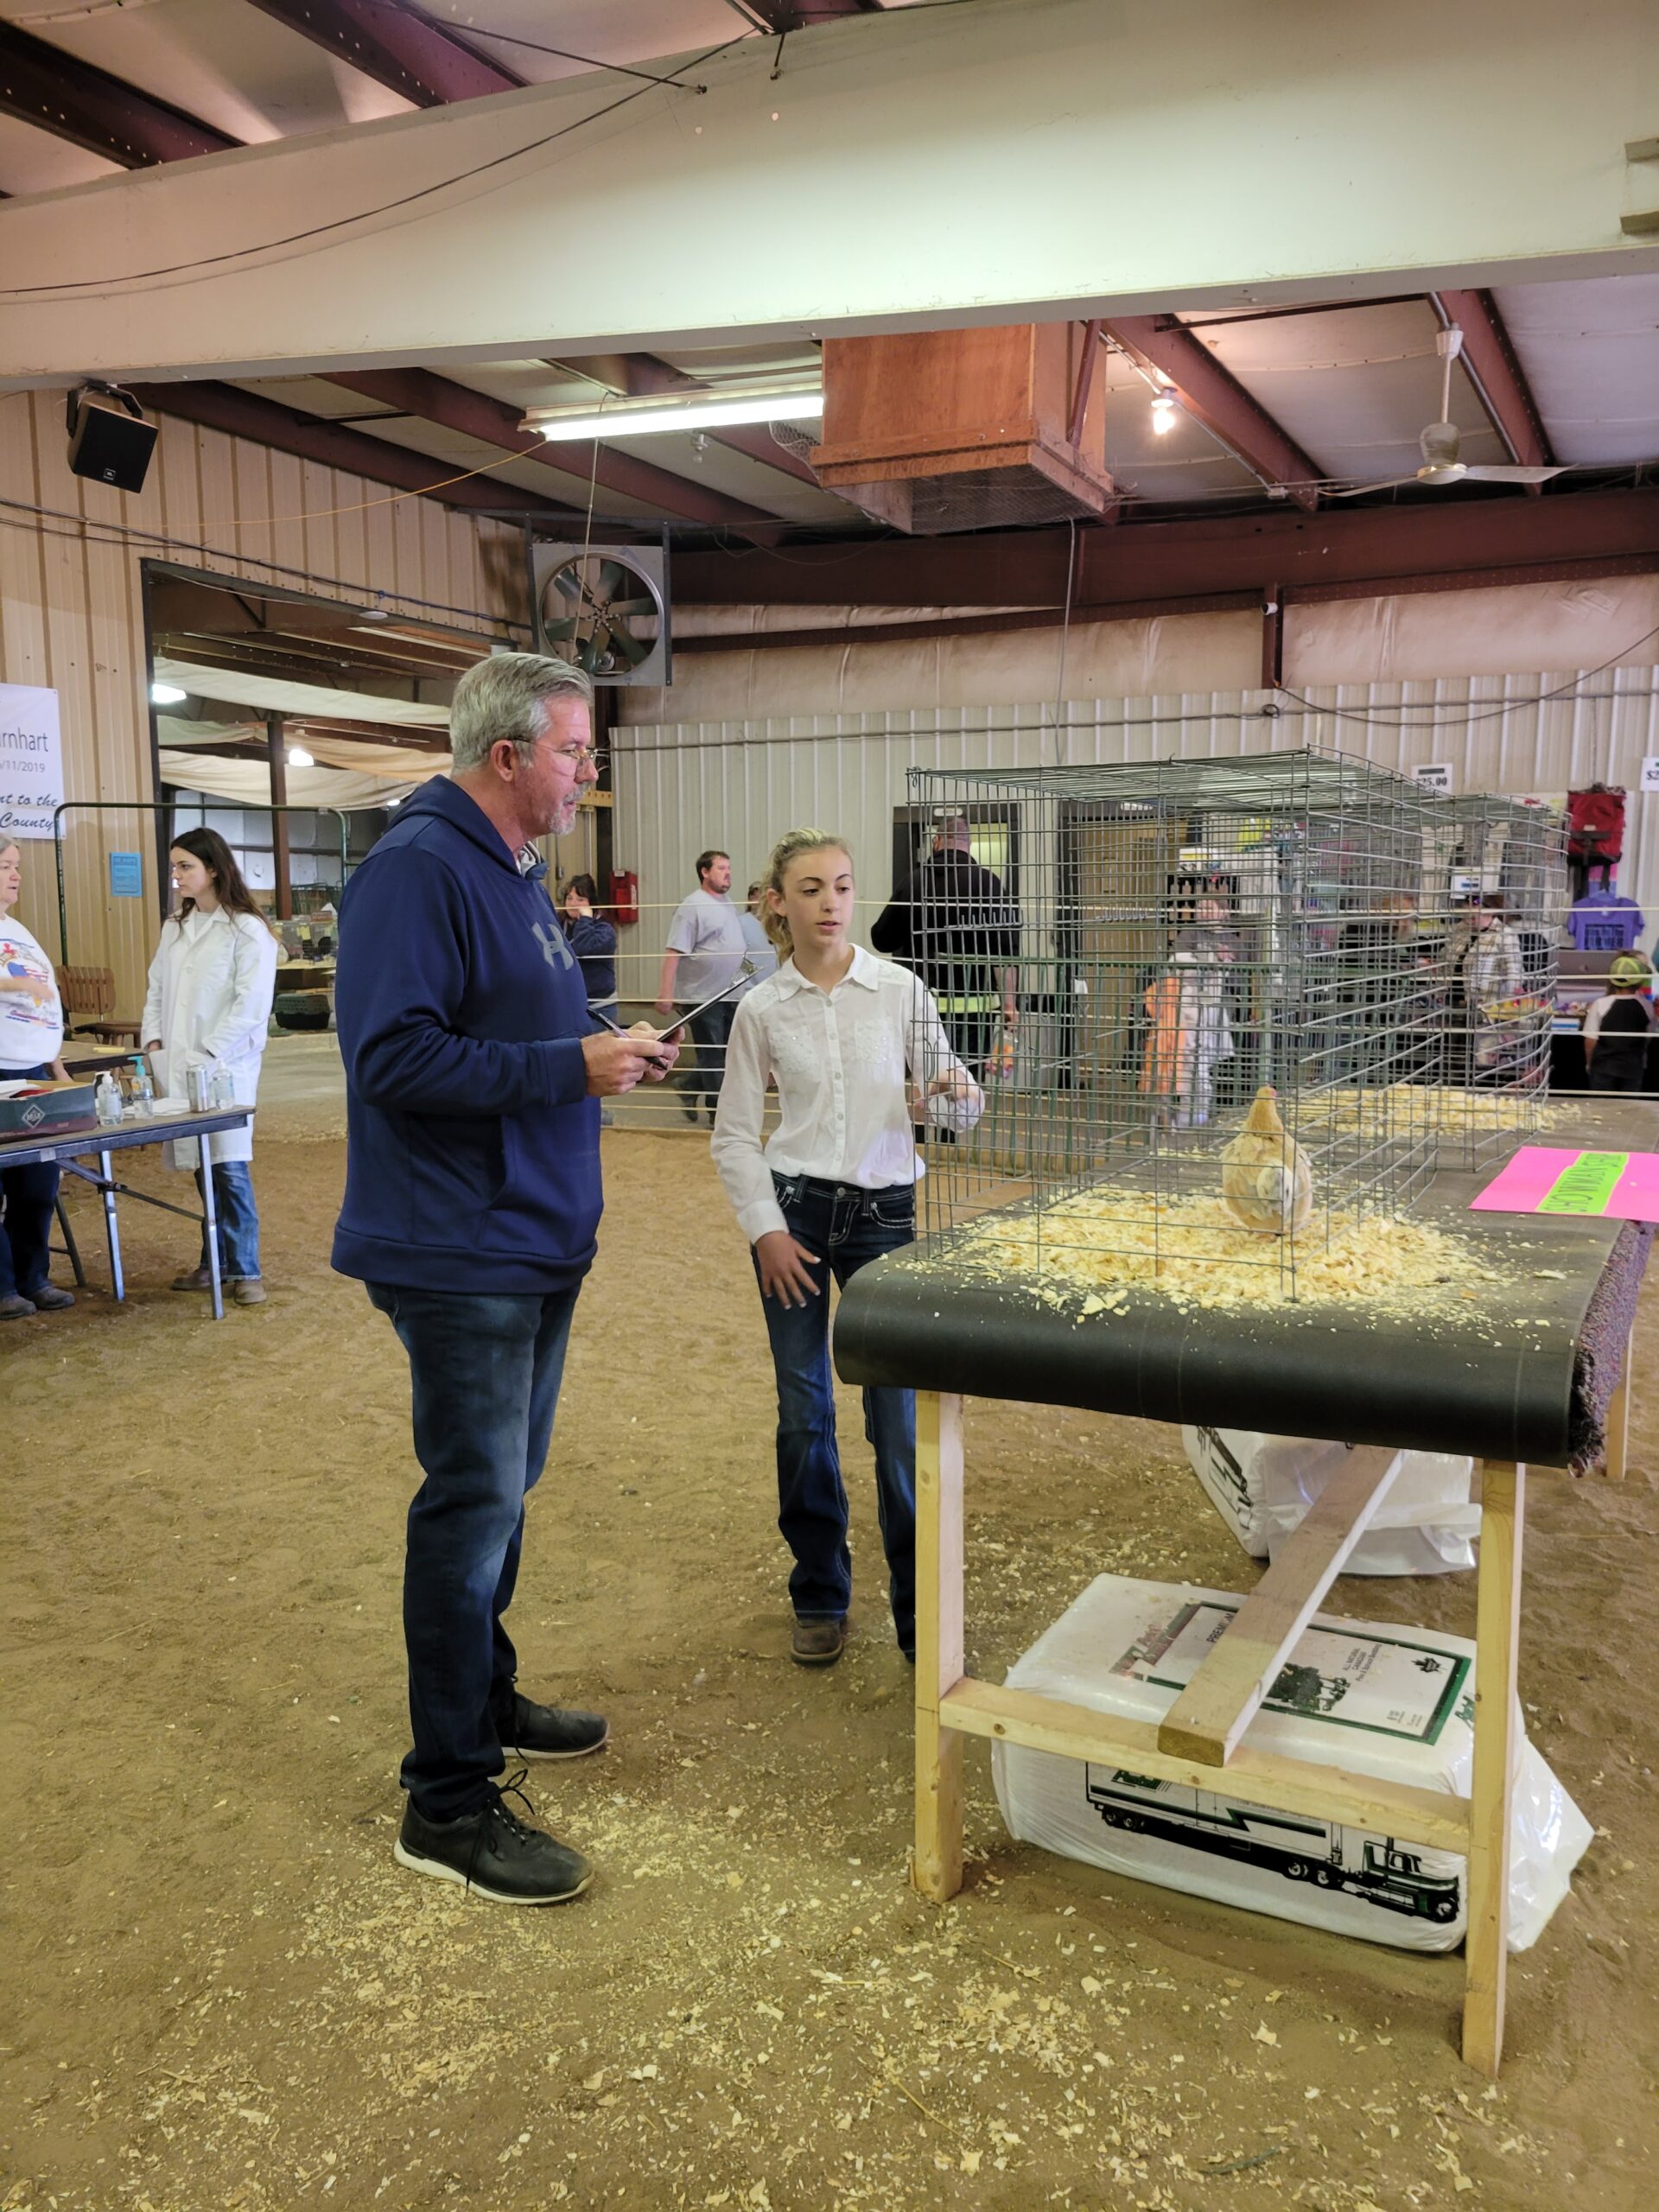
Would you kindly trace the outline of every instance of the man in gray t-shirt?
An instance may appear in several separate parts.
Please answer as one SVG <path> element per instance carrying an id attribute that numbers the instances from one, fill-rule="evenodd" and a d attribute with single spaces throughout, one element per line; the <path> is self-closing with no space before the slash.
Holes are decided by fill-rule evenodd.
<path id="1" fill-rule="evenodd" d="M 730 900 L 731 864 L 728 855 L 713 849 L 699 855 L 696 864 L 699 888 L 682 900 L 671 925 L 657 997 L 657 1012 L 663 1023 L 671 1020 L 676 1007 L 694 1008 L 734 982 L 747 950 L 739 914 Z M 718 1102 L 735 1000 L 725 999 L 697 1014 L 690 1024 L 696 1051 L 696 1068 L 687 1079 L 683 1105 L 688 1119 L 696 1122 L 701 1103 L 712 1127 Z"/>

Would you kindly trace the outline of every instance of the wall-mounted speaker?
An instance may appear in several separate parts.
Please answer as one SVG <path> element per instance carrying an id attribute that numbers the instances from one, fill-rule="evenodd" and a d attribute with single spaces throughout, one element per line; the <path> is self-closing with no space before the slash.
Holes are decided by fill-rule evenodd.
<path id="1" fill-rule="evenodd" d="M 84 387 L 70 395 L 67 412 L 69 434 L 68 464 L 72 473 L 132 493 L 142 490 L 157 436 L 156 425 L 145 417 L 135 399 L 119 391 Z"/>

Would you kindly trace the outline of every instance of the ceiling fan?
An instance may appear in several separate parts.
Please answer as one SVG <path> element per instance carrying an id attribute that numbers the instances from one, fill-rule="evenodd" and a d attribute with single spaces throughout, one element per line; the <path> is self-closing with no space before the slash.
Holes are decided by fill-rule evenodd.
<path id="1" fill-rule="evenodd" d="M 1441 420 L 1425 428 L 1419 439 L 1424 463 L 1414 474 L 1336 492 L 1329 496 L 1347 498 L 1413 484 L 1441 486 L 1465 481 L 1536 485 L 1566 472 L 1561 466 L 1465 464 L 1459 459 L 1460 431 L 1450 422 L 1452 365 L 1462 351 L 1463 332 L 1455 323 L 1437 332 L 1436 348 L 1443 362 Z"/>

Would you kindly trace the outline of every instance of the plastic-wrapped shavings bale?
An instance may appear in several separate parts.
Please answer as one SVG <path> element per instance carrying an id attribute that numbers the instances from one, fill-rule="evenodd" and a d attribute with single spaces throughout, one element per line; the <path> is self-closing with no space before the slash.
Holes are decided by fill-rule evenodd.
<path id="1" fill-rule="evenodd" d="M 1246 1552 L 1256 1558 L 1272 1558 L 1344 1463 L 1349 1447 L 1338 1442 L 1188 1426 L 1181 1431 L 1187 1458 L 1205 1490 Z M 1345 1564 L 1345 1573 L 1395 1576 L 1451 1573 L 1472 1568 L 1481 1511 L 1469 1501 L 1473 1461 L 1465 1456 L 1411 1451 Z"/>
<path id="2" fill-rule="evenodd" d="M 1123 1875 L 1341 1934 L 1426 1952 L 1450 1951 L 1463 1940 L 1466 1921 L 1466 1866 L 1463 1856 L 1253 1804 L 1224 1793 L 1157 1781 L 1100 1761 L 1079 1761 L 999 1741 L 993 1745 L 994 1783 L 1005 1821 L 1015 1838 Z M 1440 1632 L 1319 1615 L 1300 1640 L 1248 1732 L 1251 1749 L 1466 1797 L 1472 1769 L 1474 1643 Z M 1243 1599 L 1225 1592 L 1103 1575 L 1008 1672 L 1007 1685 L 1155 1726 L 1173 1704 Z M 1510 1948 L 1533 1944 L 1564 1896 L 1592 1830 L 1522 1730 L 1517 1713 L 1518 1750 L 1511 1844 Z"/>

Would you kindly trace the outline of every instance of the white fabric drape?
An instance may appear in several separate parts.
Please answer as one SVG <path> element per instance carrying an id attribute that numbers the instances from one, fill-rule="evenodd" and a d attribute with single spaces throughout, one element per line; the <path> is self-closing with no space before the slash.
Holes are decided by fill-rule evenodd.
<path id="1" fill-rule="evenodd" d="M 448 706 L 280 679 L 257 671 L 212 669 L 162 656 L 155 659 L 153 679 L 175 687 L 190 696 L 252 707 L 262 713 L 276 711 L 302 722 L 308 716 L 351 720 L 368 719 L 387 725 L 448 730 Z"/>
<path id="2" fill-rule="evenodd" d="M 287 769 L 288 804 L 309 808 L 337 808 L 346 812 L 388 806 L 410 796 L 430 774 L 445 772 L 449 763 L 448 755 L 418 756 L 419 772 L 395 778 L 323 766 Z M 257 757 L 243 760 L 202 755 L 194 751 L 163 749 L 159 755 L 161 782 L 251 807 L 266 807 L 271 803 L 268 766 Z"/>

